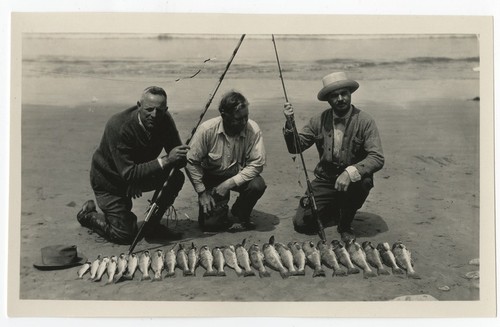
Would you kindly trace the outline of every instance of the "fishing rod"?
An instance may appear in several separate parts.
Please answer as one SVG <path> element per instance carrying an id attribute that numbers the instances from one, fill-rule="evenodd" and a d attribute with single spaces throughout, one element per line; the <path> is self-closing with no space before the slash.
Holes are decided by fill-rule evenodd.
<path id="1" fill-rule="evenodd" d="M 151 200 L 149 201 L 150 205 L 146 213 L 145 219 L 129 249 L 129 255 L 132 253 L 140 238 L 145 225 L 147 224 L 151 217 L 162 209 L 158 204 L 158 200 L 162 195 L 162 193 L 166 187 L 168 182 L 175 172 L 180 169 L 174 167 L 170 172 L 167 178 L 162 187 L 156 190 Z M 210 95 L 208 100 L 196 124 L 186 142 L 188 146 L 197 129 L 201 123 L 221 84 L 225 76 L 243 41 L 245 34 L 243 34 L 240 39 L 230 58 L 213 91 Z"/>
<path id="2" fill-rule="evenodd" d="M 291 125 L 294 138 L 295 145 L 300 157 L 303 169 L 305 176 L 307 187 L 307 196 L 309 200 L 309 204 L 313 217 L 316 221 L 318 225 L 318 234 L 322 241 L 326 241 L 326 237 L 323 225 L 319 217 L 318 212 L 317 206 L 311 182 L 310 181 L 306 167 L 304 157 L 302 153 L 300 138 L 296 127 L 295 120 L 293 115 L 288 116 L 288 120 Z M 289 102 L 285 86 L 281 67 L 277 49 L 274 34 L 272 34 L 272 40 L 274 47 L 278 67 L 279 71 L 279 75 L 282 85 L 284 93 L 285 101 Z"/>

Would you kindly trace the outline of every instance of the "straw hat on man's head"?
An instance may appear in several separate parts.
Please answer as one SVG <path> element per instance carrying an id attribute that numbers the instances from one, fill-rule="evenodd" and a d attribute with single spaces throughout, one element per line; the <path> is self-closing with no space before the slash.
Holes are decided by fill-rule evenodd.
<path id="1" fill-rule="evenodd" d="M 359 86 L 358 82 L 347 78 L 346 74 L 343 72 L 334 72 L 323 77 L 322 81 L 323 83 L 323 88 L 319 92 L 317 96 L 318 100 L 323 101 L 327 101 L 327 95 L 332 92 L 336 90 L 344 88 L 348 88 L 350 91 L 352 93 L 357 90 Z"/>

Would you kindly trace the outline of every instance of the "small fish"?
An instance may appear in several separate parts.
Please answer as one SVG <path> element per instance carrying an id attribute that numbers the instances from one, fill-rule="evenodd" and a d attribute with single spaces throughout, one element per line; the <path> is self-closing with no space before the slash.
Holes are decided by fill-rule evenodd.
<path id="1" fill-rule="evenodd" d="M 250 260 L 248 252 L 245 248 L 246 239 L 244 239 L 241 244 L 237 244 L 235 248 L 238 264 L 242 267 L 244 271 L 243 275 L 244 277 L 255 276 L 255 274 L 250 265 Z"/>
<path id="2" fill-rule="evenodd" d="M 110 261 L 108 262 L 107 269 L 108 279 L 105 285 L 113 283 L 115 274 L 117 269 L 117 257 L 114 255 L 110 257 Z"/>
<path id="3" fill-rule="evenodd" d="M 380 243 L 377 245 L 377 249 L 381 255 L 382 261 L 384 264 L 391 268 L 394 275 L 403 275 L 405 274 L 403 270 L 397 265 L 395 257 L 392 251 L 391 250 L 389 243 L 385 242 L 386 243 Z"/>
<path id="4" fill-rule="evenodd" d="M 274 246 L 275 240 L 274 236 L 271 236 L 268 243 L 265 243 L 262 247 L 262 251 L 264 254 L 264 260 L 266 265 L 274 270 L 279 271 L 281 277 L 284 279 L 289 277 L 289 273 L 287 268 L 282 264 L 279 254 Z"/>
<path id="5" fill-rule="evenodd" d="M 194 243 L 192 243 L 192 245 L 188 252 L 188 266 L 190 271 L 193 276 L 195 276 L 195 271 L 197 266 L 199 262 L 199 258 L 198 254 L 197 249 Z"/>
<path id="6" fill-rule="evenodd" d="M 304 252 L 301 246 L 298 242 L 289 242 L 288 244 L 288 248 L 289 248 L 293 256 L 293 261 L 297 269 L 296 276 L 300 275 L 304 276 L 305 274 L 306 257 Z"/>
<path id="7" fill-rule="evenodd" d="M 175 249 L 177 245 L 176 243 L 171 249 L 165 252 L 164 257 L 164 263 L 166 266 L 167 274 L 166 272 L 166 277 L 175 277 L 176 273 L 175 274 L 176 262 L 176 253 Z"/>
<path id="8" fill-rule="evenodd" d="M 214 259 L 214 266 L 217 272 L 217 276 L 226 276 L 226 274 L 224 270 L 225 262 L 224 256 L 222 251 L 220 247 L 216 247 L 212 250 L 212 254 Z"/>
<path id="9" fill-rule="evenodd" d="M 149 251 L 146 250 L 140 255 L 139 260 L 138 267 L 142 274 L 141 281 L 146 280 L 150 280 L 151 278 L 149 274 L 149 269 L 151 265 L 151 259 Z"/>
<path id="10" fill-rule="evenodd" d="M 176 258 L 177 266 L 181 268 L 183 271 L 183 276 L 192 276 L 192 274 L 190 270 L 189 269 L 188 261 L 188 257 L 186 252 L 182 244 L 179 244 L 179 248 L 177 252 Z"/>
<path id="11" fill-rule="evenodd" d="M 422 279 L 416 272 L 413 268 L 413 263 L 411 257 L 411 253 L 402 242 L 397 242 L 393 244 L 392 251 L 394 254 L 397 264 L 401 267 L 407 271 L 407 277 L 415 279 Z"/>
<path id="12" fill-rule="evenodd" d="M 106 255 L 101 261 L 99 265 L 95 279 L 92 281 L 97 282 L 101 281 L 101 280 L 103 276 L 106 271 L 109 260 L 109 259 Z"/>
<path id="13" fill-rule="evenodd" d="M 90 270 L 90 275 L 89 279 L 91 280 L 95 279 L 95 278 L 97 274 L 98 269 L 100 265 L 101 259 L 101 255 L 98 255 L 96 259 L 92 262 Z"/>
<path id="14" fill-rule="evenodd" d="M 333 249 L 339 262 L 347 268 L 347 273 L 350 274 L 357 274 L 360 272 L 358 268 L 354 266 L 350 258 L 349 254 L 344 246 L 341 242 L 337 240 L 333 240 L 331 243 L 333 247 Z"/>
<path id="15" fill-rule="evenodd" d="M 163 250 L 159 249 L 157 249 L 153 255 L 151 257 L 151 268 L 154 273 L 154 275 L 152 281 L 158 281 L 162 280 L 162 272 L 164 268 L 164 261 Z"/>
<path id="16" fill-rule="evenodd" d="M 114 282 L 116 283 L 122 280 L 123 275 L 125 272 L 126 271 L 128 262 L 127 257 L 125 254 L 126 253 L 122 253 L 118 256 L 117 263 L 117 271 L 115 275 Z"/>
<path id="17" fill-rule="evenodd" d="M 83 277 L 86 273 L 90 271 L 90 268 L 92 264 L 90 261 L 88 261 L 84 263 L 78 271 L 77 274 L 79 279 L 83 279 Z"/>
<path id="18" fill-rule="evenodd" d="M 251 264 L 259 273 L 259 277 L 263 278 L 264 277 L 270 277 L 270 273 L 267 270 L 264 265 L 264 255 L 257 244 L 253 244 L 249 249 L 249 255 Z"/>
<path id="19" fill-rule="evenodd" d="M 390 272 L 383 266 L 381 256 L 379 251 L 373 246 L 371 242 L 367 241 L 366 241 L 362 243 L 362 247 L 366 255 L 367 262 L 371 265 L 376 268 L 379 275 L 390 275 Z"/>
<path id="20" fill-rule="evenodd" d="M 319 250 L 316 247 L 312 241 L 306 241 L 302 243 L 302 248 L 306 256 L 306 259 L 308 263 L 313 269 L 314 271 L 312 277 L 326 277 L 325 272 L 323 269 L 321 265 L 321 258 Z"/>
<path id="21" fill-rule="evenodd" d="M 277 242 L 275 242 L 275 248 L 278 253 L 283 264 L 287 269 L 289 272 L 290 276 L 294 276 L 297 275 L 297 270 L 294 265 L 293 261 L 293 255 L 291 251 L 288 247 L 281 243 Z"/>
<path id="22" fill-rule="evenodd" d="M 239 266 L 237 261 L 237 257 L 235 251 L 235 249 L 233 245 L 229 245 L 229 246 L 222 248 L 223 253 L 226 264 L 231 268 L 234 269 L 238 277 L 242 276 L 243 275 L 243 271 L 242 270 Z"/>
<path id="23" fill-rule="evenodd" d="M 214 270 L 213 265 L 214 259 L 212 253 L 210 249 L 207 245 L 203 245 L 200 249 L 199 251 L 200 265 L 206 270 L 203 276 L 204 277 L 217 276 L 217 271 Z"/>
<path id="24" fill-rule="evenodd" d="M 121 278 L 124 280 L 132 280 L 136 271 L 138 267 L 138 257 L 135 253 L 131 253 L 128 259 L 127 266 L 127 273 Z"/>
<path id="25" fill-rule="evenodd" d="M 363 278 L 377 277 L 377 273 L 372 270 L 366 260 L 366 255 L 360 245 L 355 240 L 346 244 L 346 248 L 350 256 L 352 261 L 359 267 L 363 270 Z"/>
<path id="26" fill-rule="evenodd" d="M 332 244 L 325 241 L 320 240 L 317 245 L 318 250 L 320 251 L 321 261 L 325 266 L 333 270 L 332 276 L 347 276 L 347 272 L 345 269 L 341 268 L 337 260 Z"/>

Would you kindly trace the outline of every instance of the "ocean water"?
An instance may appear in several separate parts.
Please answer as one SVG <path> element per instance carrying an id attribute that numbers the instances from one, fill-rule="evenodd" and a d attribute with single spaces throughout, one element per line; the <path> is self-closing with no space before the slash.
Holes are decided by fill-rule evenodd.
<path id="1" fill-rule="evenodd" d="M 108 80 L 123 83 L 161 78 L 170 80 L 218 78 L 224 69 L 239 39 L 240 35 L 202 35 L 110 34 L 24 34 L 22 48 L 22 77 L 86 78 Z M 327 73 L 334 71 L 346 71 L 353 79 L 366 80 L 479 80 L 479 39 L 474 35 L 419 35 L 275 35 L 276 42 L 284 78 L 292 80 L 318 80 Z M 229 78 L 262 79 L 273 79 L 279 76 L 271 35 L 247 35 L 240 48 L 227 74 Z"/>

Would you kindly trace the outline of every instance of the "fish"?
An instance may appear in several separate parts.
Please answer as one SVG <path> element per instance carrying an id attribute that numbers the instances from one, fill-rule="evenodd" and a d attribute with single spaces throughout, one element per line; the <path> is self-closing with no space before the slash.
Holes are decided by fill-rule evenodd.
<path id="1" fill-rule="evenodd" d="M 199 253 L 199 261 L 201 266 L 206 270 L 204 274 L 203 273 L 203 277 L 210 277 L 217 276 L 217 271 L 215 271 L 213 267 L 214 259 L 214 258 L 210 249 L 207 245 L 204 245 L 200 248 Z"/>
<path id="2" fill-rule="evenodd" d="M 108 262 L 107 269 L 108 279 L 105 285 L 113 283 L 115 274 L 117 269 L 117 257 L 114 255 L 110 257 L 110 261 Z"/>
<path id="3" fill-rule="evenodd" d="M 175 269 L 176 267 L 176 253 L 175 249 L 177 245 L 176 243 L 172 248 L 164 253 L 164 265 L 166 265 L 166 271 L 167 269 L 166 277 L 175 277 L 176 275 Z"/>
<path id="4" fill-rule="evenodd" d="M 89 279 L 91 280 L 95 279 L 95 278 L 97 274 L 98 269 L 100 265 L 101 259 L 101 255 L 98 255 L 96 259 L 92 262 L 90 270 L 90 275 Z"/>
<path id="5" fill-rule="evenodd" d="M 81 267 L 78 271 L 77 273 L 78 277 L 78 279 L 83 279 L 83 277 L 88 271 L 89 273 L 92 264 L 91 262 L 87 260 Z"/>
<path id="6" fill-rule="evenodd" d="M 353 263 L 354 263 L 363 270 L 363 277 L 366 278 L 376 277 L 377 273 L 372 270 L 367 262 L 366 255 L 360 245 L 354 240 L 347 243 L 346 248 L 350 256 Z"/>
<path id="7" fill-rule="evenodd" d="M 319 250 L 317 248 L 312 241 L 306 241 L 302 243 L 302 248 L 306 256 L 306 260 L 308 264 L 312 267 L 314 271 L 312 277 L 324 277 L 326 276 L 321 264 L 321 258 Z"/>
<path id="8" fill-rule="evenodd" d="M 126 271 L 128 262 L 127 257 L 125 254 L 126 253 L 122 253 L 118 256 L 117 263 L 117 270 L 115 275 L 114 282 L 116 283 L 122 280 L 123 275 L 125 272 Z"/>
<path id="9" fill-rule="evenodd" d="M 276 242 L 275 242 L 274 246 L 279 255 L 282 262 L 288 271 L 290 276 L 294 276 L 297 275 L 297 270 L 294 265 L 293 259 L 293 255 L 290 249 L 282 243 Z"/>
<path id="10" fill-rule="evenodd" d="M 255 276 L 255 272 L 251 269 L 250 260 L 248 252 L 245 247 L 246 239 L 244 239 L 241 243 L 236 245 L 235 250 L 238 263 L 241 268 L 243 268 L 243 275 L 244 277 Z"/>
<path id="11" fill-rule="evenodd" d="M 179 243 L 179 248 L 177 252 L 176 257 L 177 266 L 179 266 L 183 271 L 183 276 L 192 276 L 192 272 L 189 269 L 188 261 L 188 257 L 183 245 Z"/>
<path id="12" fill-rule="evenodd" d="M 332 276 L 347 276 L 347 272 L 344 268 L 340 267 L 335 254 L 332 244 L 327 242 L 323 240 L 321 240 L 317 243 L 317 247 L 320 253 L 321 261 L 325 266 L 333 270 Z"/>
<path id="13" fill-rule="evenodd" d="M 214 259 L 214 266 L 217 272 L 217 276 L 226 276 L 226 274 L 224 270 L 225 262 L 224 256 L 222 251 L 220 247 L 216 247 L 212 250 L 212 254 Z"/>
<path id="14" fill-rule="evenodd" d="M 159 281 L 163 279 L 162 276 L 162 272 L 164 268 L 164 261 L 163 250 L 159 249 L 157 249 L 153 255 L 151 257 L 151 268 L 154 273 L 154 275 L 152 279 L 152 281 Z"/>
<path id="15" fill-rule="evenodd" d="M 377 249 L 379 252 L 381 256 L 382 260 L 383 263 L 392 269 L 392 273 L 395 275 L 405 275 L 404 271 L 400 268 L 396 262 L 395 256 L 394 255 L 389 244 L 390 243 L 385 242 L 384 243 L 380 243 L 377 245 Z"/>
<path id="16" fill-rule="evenodd" d="M 416 273 L 416 272 L 413 268 L 413 263 L 411 257 L 411 253 L 403 243 L 398 241 L 398 242 L 394 243 L 392 248 L 392 252 L 394 253 L 395 258 L 398 265 L 407 271 L 407 277 L 415 279 L 421 279 L 420 275 Z"/>
<path id="17" fill-rule="evenodd" d="M 285 279 L 289 277 L 289 272 L 287 268 L 283 264 L 279 255 L 279 254 L 274 246 L 275 240 L 274 236 L 271 236 L 268 243 L 263 244 L 262 249 L 264 256 L 264 260 L 266 265 L 274 270 L 279 271 L 281 278 Z"/>
<path id="18" fill-rule="evenodd" d="M 190 271 L 193 276 L 195 276 L 195 271 L 199 261 L 199 257 L 198 254 L 197 249 L 194 243 L 192 241 L 192 245 L 188 252 L 188 266 Z"/>
<path id="19" fill-rule="evenodd" d="M 106 256 L 104 257 L 103 257 L 99 265 L 96 276 L 95 277 L 93 280 L 95 282 L 100 282 L 103 276 L 106 271 L 109 260 L 110 259 Z"/>
<path id="20" fill-rule="evenodd" d="M 138 267 L 138 257 L 135 253 L 131 253 L 128 259 L 126 274 L 123 275 L 122 279 L 125 280 L 132 280 L 136 271 Z"/>
<path id="21" fill-rule="evenodd" d="M 138 267 L 142 274 L 141 281 L 146 280 L 150 280 L 151 278 L 149 274 L 149 269 L 151 265 L 151 258 L 150 254 L 148 250 L 145 250 L 140 256 L 139 258 Z"/>
<path id="22" fill-rule="evenodd" d="M 305 274 L 306 257 L 304 252 L 301 246 L 298 242 L 289 242 L 288 244 L 288 248 L 289 248 L 293 256 L 293 260 L 294 264 L 297 268 L 296 276 L 304 276 Z"/>
<path id="23" fill-rule="evenodd" d="M 367 262 L 371 265 L 376 268 L 379 275 L 390 275 L 390 272 L 384 267 L 379 250 L 378 250 L 373 246 L 371 242 L 367 241 L 366 241 L 362 243 L 362 247 L 366 255 Z"/>
<path id="24" fill-rule="evenodd" d="M 347 273 L 350 274 L 357 274 L 361 271 L 356 267 L 354 266 L 349 255 L 349 254 L 344 246 L 341 242 L 337 240 L 333 240 L 331 243 L 334 251 L 336 255 L 338 262 L 345 266 L 347 269 Z"/>
<path id="25" fill-rule="evenodd" d="M 234 269 L 238 277 L 240 277 L 243 275 L 243 271 L 238 264 L 235 249 L 236 248 L 232 245 L 228 245 L 230 246 L 223 247 L 222 250 L 224 257 L 225 262 L 230 268 Z"/>
<path id="26" fill-rule="evenodd" d="M 260 248 L 258 244 L 252 244 L 249 249 L 249 254 L 250 260 L 252 267 L 256 269 L 259 273 L 259 277 L 261 278 L 266 277 L 270 277 L 270 273 L 267 270 L 264 264 L 264 255 L 260 249 Z"/>

